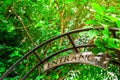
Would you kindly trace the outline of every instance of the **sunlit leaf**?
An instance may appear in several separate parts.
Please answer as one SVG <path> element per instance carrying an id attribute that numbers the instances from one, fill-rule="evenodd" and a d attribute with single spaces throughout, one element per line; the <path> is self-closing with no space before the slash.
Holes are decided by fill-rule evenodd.
<path id="1" fill-rule="evenodd" d="M 108 7 L 109 8 L 105 11 L 110 12 L 115 12 L 115 7 L 113 6 L 112 6 Z"/>
<path id="2" fill-rule="evenodd" d="M 89 32 L 88 30 L 88 35 L 90 38 L 91 39 L 99 34 L 100 33 L 96 30 L 90 30 Z"/>
<path id="3" fill-rule="evenodd" d="M 111 48 L 118 48 L 116 44 L 115 43 L 115 42 L 113 38 L 109 38 L 108 41 L 108 47 Z"/>
<path id="4" fill-rule="evenodd" d="M 22 56 L 21 53 L 20 55 L 18 51 L 14 51 L 10 56 L 11 57 L 21 57 Z"/>
<path id="5" fill-rule="evenodd" d="M 116 23 L 118 28 L 120 28 L 120 20 L 117 20 Z"/>
<path id="6" fill-rule="evenodd" d="M 99 4 L 95 3 L 91 3 L 92 7 L 97 11 L 105 11 L 103 9 Z"/>
<path id="7" fill-rule="evenodd" d="M 74 2 L 74 0 L 65 0 L 65 4 L 66 3 Z"/>
<path id="8" fill-rule="evenodd" d="M 96 24 L 98 23 L 94 20 L 88 20 L 84 23 L 87 24 Z"/>
<path id="9" fill-rule="evenodd" d="M 10 26 L 12 25 L 8 26 L 7 27 L 7 31 L 9 32 L 13 32 L 11 31 L 15 30 L 14 26 Z"/>
<path id="10" fill-rule="evenodd" d="M 38 76 L 34 79 L 36 80 L 40 80 L 44 77 L 42 76 Z"/>
<path id="11" fill-rule="evenodd" d="M 105 17 L 109 20 L 107 21 L 112 21 L 113 22 L 117 21 L 117 18 L 116 18 L 112 16 L 107 16 Z"/>
<path id="12" fill-rule="evenodd" d="M 109 30 L 107 26 L 104 26 L 103 35 L 106 39 L 107 38 L 109 37 Z"/>

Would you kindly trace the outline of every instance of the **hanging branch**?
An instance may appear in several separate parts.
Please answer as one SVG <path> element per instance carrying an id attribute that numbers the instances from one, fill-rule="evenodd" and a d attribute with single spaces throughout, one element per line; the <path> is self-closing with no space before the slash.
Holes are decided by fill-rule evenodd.
<path id="1" fill-rule="evenodd" d="M 34 42 L 33 42 L 32 38 L 28 32 L 26 27 L 24 23 L 23 22 L 21 17 L 17 15 L 17 14 L 12 8 L 12 10 L 16 16 L 19 20 L 23 27 L 28 37 L 32 43 L 33 46 L 35 46 Z"/>
<path id="2" fill-rule="evenodd" d="M 32 39 L 32 38 L 29 33 L 25 25 L 22 20 L 22 18 L 18 15 L 17 14 L 15 11 L 16 10 L 11 9 L 11 10 L 16 16 L 19 20 L 23 27 L 28 37 L 32 43 L 32 44 L 35 48 L 35 45 Z M 41 61 L 38 54 L 35 52 L 34 53 L 39 60 L 40 61 Z"/>
<path id="3" fill-rule="evenodd" d="M 8 20 L 9 16 L 10 18 L 11 12 L 11 8 L 14 4 L 14 1 L 12 1 L 10 5 L 7 6 L 6 17 L 7 15 L 6 20 Z"/>
<path id="4" fill-rule="evenodd" d="M 61 34 L 65 33 L 64 32 L 65 24 L 64 14 L 64 10 L 65 4 L 63 7 L 61 11 L 60 8 L 60 7 L 57 1 L 55 0 L 54 1 L 55 3 L 60 17 L 60 22 L 61 30 Z M 63 41 L 63 37 L 60 38 L 60 42 L 59 46 L 61 46 Z"/>
<path id="5" fill-rule="evenodd" d="M 32 43 L 32 44 L 35 48 L 36 44 L 35 46 L 33 39 L 32 41 L 32 38 L 29 33 L 25 25 L 22 20 L 22 18 L 18 15 L 17 14 L 15 11 L 16 10 L 11 9 L 11 10 L 19 20 L 23 27 L 23 28 L 25 31 L 28 37 Z M 39 56 L 35 51 L 34 53 L 35 55 L 40 62 L 41 60 Z M 26 65 L 27 68 L 28 64 L 28 62 Z M 26 59 L 29 61 L 29 58 Z M 38 71 L 39 72 L 40 72 L 39 68 Z"/>

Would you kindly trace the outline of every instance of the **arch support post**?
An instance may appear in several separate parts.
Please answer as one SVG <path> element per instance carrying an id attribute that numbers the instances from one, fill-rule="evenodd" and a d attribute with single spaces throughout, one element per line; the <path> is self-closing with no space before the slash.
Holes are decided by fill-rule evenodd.
<path id="1" fill-rule="evenodd" d="M 78 51 L 75 44 L 74 43 L 74 42 L 70 35 L 68 34 L 67 36 L 71 43 L 76 53 L 78 53 Z"/>

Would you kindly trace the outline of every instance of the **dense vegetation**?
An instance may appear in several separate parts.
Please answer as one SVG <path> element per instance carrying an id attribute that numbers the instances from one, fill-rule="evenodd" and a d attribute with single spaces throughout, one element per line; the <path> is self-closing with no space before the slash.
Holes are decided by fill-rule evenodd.
<path id="1" fill-rule="evenodd" d="M 97 31 L 97 30 L 90 31 L 78 34 L 72 35 L 72 37 L 75 42 L 78 38 L 82 43 L 76 43 L 76 45 L 81 44 L 87 43 L 91 41 L 98 47 L 91 49 L 86 48 L 82 49 L 79 49 L 79 51 L 87 51 L 92 50 L 95 54 L 102 51 L 102 52 L 107 53 L 112 55 L 114 60 L 116 59 L 116 55 L 114 51 L 113 51 L 109 49 L 113 49 L 120 50 L 120 31 L 116 32 L 115 34 L 117 35 L 118 39 L 114 37 L 114 35 L 109 31 L 108 27 L 113 27 L 120 28 L 120 1 L 118 0 L 0 0 L 0 76 L 13 64 L 26 53 L 32 49 L 36 46 L 49 39 L 53 37 L 61 34 L 75 29 L 92 27 L 93 28 L 97 26 L 103 26 L 104 30 Z M 62 80 L 60 79 L 69 80 L 119 80 L 120 78 L 119 68 L 116 66 L 110 63 L 107 71 L 100 68 L 93 66 L 82 64 L 77 64 L 75 65 L 71 64 L 62 66 L 54 70 L 52 70 L 45 74 L 40 75 L 40 68 L 41 66 L 36 69 L 33 73 L 29 75 L 28 80 L 32 79 L 39 80 L 42 78 L 46 80 Z M 32 56 L 30 56 L 22 62 L 14 70 L 5 80 L 20 80 L 23 75 L 34 66 L 39 62 L 33 54 Z M 58 50 L 66 48 L 66 46 L 71 46 L 69 42 L 66 38 L 61 38 L 47 45 L 36 51 L 39 55 L 41 59 Z M 72 52 L 68 51 L 58 56 L 63 56 L 67 54 Z M 117 61 L 120 63 L 120 60 Z"/>

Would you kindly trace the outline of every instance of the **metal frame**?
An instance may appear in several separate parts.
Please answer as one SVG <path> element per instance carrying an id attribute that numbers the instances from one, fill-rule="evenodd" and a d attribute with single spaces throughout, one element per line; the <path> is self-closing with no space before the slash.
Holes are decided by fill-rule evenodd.
<path id="1" fill-rule="evenodd" d="M 1 80 L 2 80 L 16 67 L 22 60 L 26 59 L 29 55 L 33 54 L 36 50 L 49 43 L 61 37 L 67 36 L 70 41 L 72 45 L 72 47 L 61 50 L 52 54 L 40 61 L 39 59 L 41 58 L 38 56 L 36 56 L 39 61 L 39 63 L 26 73 L 22 79 L 23 80 L 25 80 L 28 75 L 32 72 L 35 70 L 33 69 L 37 69 L 36 68 L 47 60 L 55 56 L 56 55 L 57 55 L 65 51 L 73 49 L 74 50 L 76 51 L 74 52 L 78 52 L 77 48 L 84 47 L 95 47 L 95 45 L 93 44 L 88 44 L 76 46 L 73 41 L 70 35 L 74 33 L 82 32 L 83 31 L 94 30 L 98 30 L 102 29 L 103 31 L 104 27 L 97 27 L 95 28 L 86 28 L 78 29 L 65 33 L 58 36 L 52 38 L 44 42 L 37 46 L 33 49 L 27 53 L 15 63 L 4 73 L 0 79 Z M 109 28 L 110 32 L 111 31 L 114 35 L 116 31 L 120 31 L 120 28 Z M 116 64 L 120 65 L 119 63 Z M 117 63 L 115 62 L 114 62 L 115 64 Z"/>

